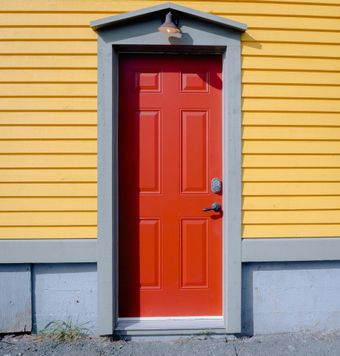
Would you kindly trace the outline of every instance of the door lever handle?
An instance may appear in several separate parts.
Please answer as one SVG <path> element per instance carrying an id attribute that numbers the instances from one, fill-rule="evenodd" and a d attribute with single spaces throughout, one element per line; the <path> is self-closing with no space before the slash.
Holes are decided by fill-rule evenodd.
<path id="1" fill-rule="evenodd" d="M 217 212 L 221 210 L 221 205 L 219 203 L 215 202 L 210 206 L 212 207 L 208 208 L 203 208 L 202 210 L 205 212 L 209 211 L 213 211 Z"/>

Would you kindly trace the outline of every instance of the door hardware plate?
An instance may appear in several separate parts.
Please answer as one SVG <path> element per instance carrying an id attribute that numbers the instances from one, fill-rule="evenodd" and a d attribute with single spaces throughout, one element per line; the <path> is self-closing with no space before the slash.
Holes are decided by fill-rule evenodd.
<path id="1" fill-rule="evenodd" d="M 221 192 L 222 190 L 222 181 L 218 178 L 212 178 L 211 183 L 211 191 L 216 194 Z"/>

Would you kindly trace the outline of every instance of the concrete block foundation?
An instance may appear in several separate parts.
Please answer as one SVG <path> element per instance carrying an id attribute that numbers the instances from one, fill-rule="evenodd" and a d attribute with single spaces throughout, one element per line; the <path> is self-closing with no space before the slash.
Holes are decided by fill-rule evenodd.
<path id="1" fill-rule="evenodd" d="M 82 326 L 87 329 L 90 334 L 96 332 L 97 306 L 97 279 L 96 264 L 90 263 L 81 263 L 77 264 L 0 264 L 0 333 L 25 332 L 38 332 L 44 330 L 47 324 L 53 321 L 66 321 L 78 326 Z"/>
<path id="2" fill-rule="evenodd" d="M 242 332 L 251 335 L 268 334 L 292 332 L 332 332 L 340 329 L 340 261 L 322 262 L 248 263 L 243 265 L 242 286 Z M 96 333 L 97 313 L 97 276 L 96 263 L 74 263 L 72 264 L 30 264 L 0 265 L 0 333 L 29 331 L 38 332 L 44 329 L 49 322 L 59 320 L 70 321 L 74 324 L 83 326 L 91 333 Z"/>
<path id="3" fill-rule="evenodd" d="M 17 332 L 22 332 L 31 331 L 32 322 L 31 313 L 32 315 L 31 294 L 31 266 L 27 264 L 12 265 L 8 264 L 0 264 L 0 333 Z"/>
<path id="4" fill-rule="evenodd" d="M 340 261 L 326 262 L 268 263 L 251 263 L 243 265 L 242 310 L 242 320 L 243 332 L 250 335 L 295 332 L 330 332 L 340 329 Z"/>
<path id="5" fill-rule="evenodd" d="M 33 331 L 40 331 L 44 329 L 49 322 L 59 320 L 66 321 L 85 328 L 93 333 L 96 329 L 97 305 L 97 276 L 95 264 L 37 264 L 32 267 L 33 296 L 32 300 L 33 310 Z"/>

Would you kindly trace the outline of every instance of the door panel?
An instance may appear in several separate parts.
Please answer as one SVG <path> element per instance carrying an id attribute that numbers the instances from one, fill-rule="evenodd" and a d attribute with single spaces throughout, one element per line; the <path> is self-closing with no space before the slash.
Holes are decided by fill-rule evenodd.
<path id="1" fill-rule="evenodd" d="M 139 224 L 139 234 L 140 238 L 139 255 L 140 279 L 140 286 L 142 289 L 146 288 L 150 288 L 160 287 L 160 265 L 161 259 L 160 252 L 161 254 L 160 245 L 160 225 L 158 219 L 140 219 Z"/>
<path id="2" fill-rule="evenodd" d="M 222 101 L 221 58 L 217 56 L 128 55 L 120 57 L 119 84 L 119 296 L 119 317 L 157 316 L 181 316 L 222 315 L 222 212 L 203 212 L 202 208 L 209 207 L 214 202 L 222 203 L 222 195 L 211 193 L 210 182 L 213 177 L 222 178 L 221 156 L 222 142 L 221 109 Z"/>
<path id="3" fill-rule="evenodd" d="M 160 180 L 161 176 L 159 160 L 160 162 L 160 115 L 159 111 L 140 111 L 136 113 L 136 120 L 139 126 L 139 175 L 140 181 L 139 190 L 141 193 L 152 192 L 156 193 L 160 191 Z"/>
<path id="4" fill-rule="evenodd" d="M 208 184 L 208 176 L 207 178 L 208 168 L 207 146 L 208 136 L 208 115 L 207 111 L 190 111 L 186 110 L 181 112 L 181 140 L 180 144 L 181 152 L 181 193 L 207 193 Z"/>
<path id="5" fill-rule="evenodd" d="M 180 235 L 181 239 L 181 288 L 200 287 L 208 287 L 207 283 L 208 267 L 207 263 L 208 261 L 207 257 L 208 253 L 208 222 L 206 218 L 204 219 L 181 219 L 181 231 Z"/>

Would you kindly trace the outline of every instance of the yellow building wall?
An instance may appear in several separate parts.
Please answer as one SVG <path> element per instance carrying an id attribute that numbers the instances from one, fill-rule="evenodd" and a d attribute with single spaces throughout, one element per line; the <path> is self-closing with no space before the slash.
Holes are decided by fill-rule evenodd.
<path id="1" fill-rule="evenodd" d="M 242 36 L 243 160 L 243 238 L 281 237 L 340 236 L 340 0 L 268 0 L 252 1 L 235 0 L 231 1 L 178 1 L 179 4 L 247 23 L 250 29 Z M 97 79 L 96 34 L 89 28 L 89 22 L 96 19 L 156 4 L 161 1 L 67 0 L 1 0 L 0 5 L 0 238 L 95 238 L 97 234 L 96 194 L 97 188 L 96 123 Z"/>

